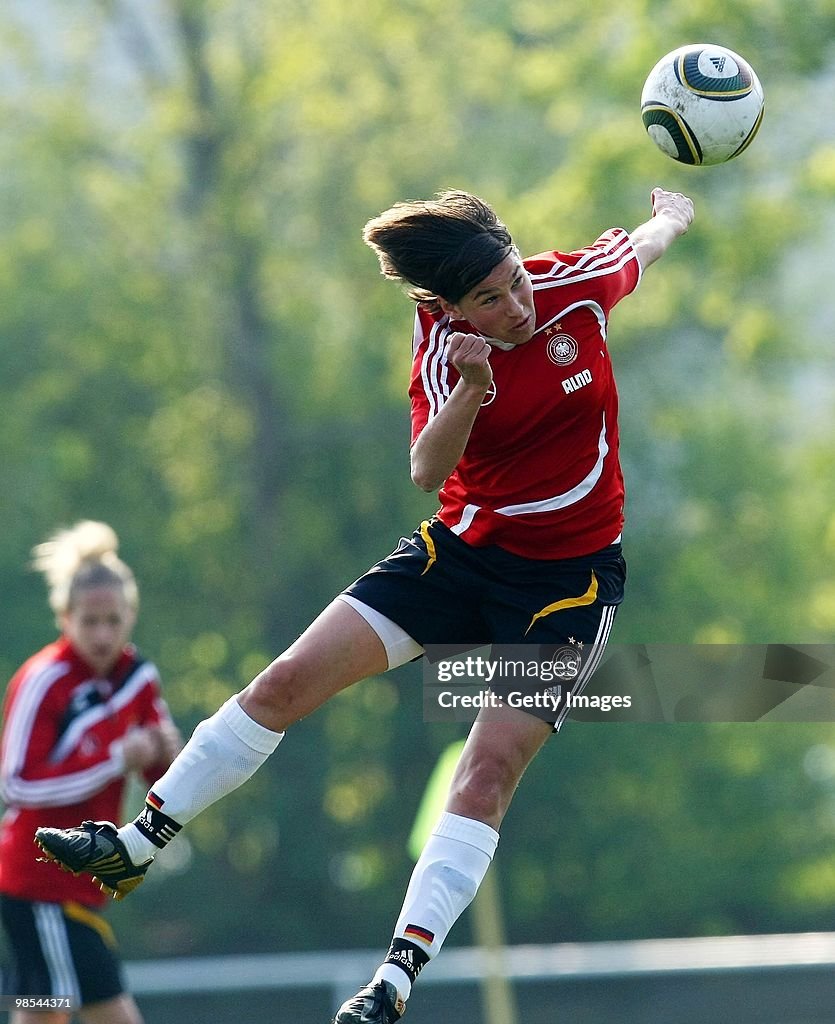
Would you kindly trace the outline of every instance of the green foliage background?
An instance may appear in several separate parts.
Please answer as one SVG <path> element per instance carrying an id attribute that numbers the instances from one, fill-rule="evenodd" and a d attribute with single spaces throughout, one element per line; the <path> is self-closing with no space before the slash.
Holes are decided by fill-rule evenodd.
<path id="1" fill-rule="evenodd" d="M 284 648 L 337 591 L 377 560 L 436 506 L 407 481 L 410 306 L 379 274 L 359 235 L 366 220 L 396 200 L 458 185 L 495 203 L 523 251 L 581 246 L 613 223 L 633 227 L 649 216 L 649 190 L 657 183 L 694 196 L 695 226 L 614 315 L 610 343 L 620 383 L 628 510 L 629 595 L 616 627 L 621 642 L 831 642 L 835 620 L 835 510 L 832 241 L 835 182 L 835 2 L 737 1 L 634 0 L 581 6 L 520 0 L 363 0 L 107 0 L 81 5 L 16 0 L 0 14 L 0 463 L 4 475 L 0 511 L 0 667 L 4 679 L 53 633 L 41 582 L 25 569 L 29 549 L 57 526 L 90 516 L 113 523 L 140 581 L 144 603 L 136 640 L 161 667 L 173 711 L 186 732 Z M 831 928 L 835 882 L 835 733 L 822 725 L 569 726 L 532 766 L 506 823 L 499 863 L 511 942 Z M 278 754 L 245 788 L 204 814 L 160 861 L 140 899 L 118 910 L 128 956 L 385 945 L 410 868 L 405 839 L 435 758 L 461 729 L 423 724 L 417 667 L 357 685 L 289 733 Z M 641 127 L 637 101 L 646 72 L 665 51 L 694 40 L 719 41 L 743 53 L 760 72 L 768 102 L 760 137 L 740 161 L 714 169 L 681 168 L 655 150 Z M 470 941 L 465 921 L 450 941 Z"/>

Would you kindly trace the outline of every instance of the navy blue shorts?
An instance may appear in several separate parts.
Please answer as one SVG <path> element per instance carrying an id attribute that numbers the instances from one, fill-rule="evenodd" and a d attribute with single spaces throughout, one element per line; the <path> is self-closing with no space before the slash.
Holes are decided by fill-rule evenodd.
<path id="1" fill-rule="evenodd" d="M 439 645 L 438 658 L 485 645 L 540 645 L 541 652 L 575 648 L 597 652 L 584 666 L 582 686 L 600 661 L 618 605 L 623 601 L 626 567 L 619 542 L 583 557 L 555 560 L 527 559 L 495 546 L 473 547 L 460 539 L 436 519 L 423 523 L 410 539 L 402 538 L 395 550 L 344 591 L 394 621 L 421 646 Z"/>
<path id="2" fill-rule="evenodd" d="M 3 895 L 0 899 L 0 912 L 12 961 L 3 972 L 3 989 L 6 996 L 44 996 L 69 997 L 75 1007 L 113 999 L 126 991 L 112 930 L 100 914 L 77 903 L 51 903 L 22 900 Z"/>
<path id="3" fill-rule="evenodd" d="M 402 538 L 397 548 L 344 591 L 393 620 L 421 645 L 454 645 L 462 648 L 489 644 L 566 643 L 569 636 L 591 643 L 596 637 L 603 609 L 618 606 L 623 600 L 626 568 L 619 543 L 586 556 L 559 560 L 537 560 L 521 557 L 496 546 L 474 547 L 461 540 L 435 518 L 421 526 L 410 539 Z"/>

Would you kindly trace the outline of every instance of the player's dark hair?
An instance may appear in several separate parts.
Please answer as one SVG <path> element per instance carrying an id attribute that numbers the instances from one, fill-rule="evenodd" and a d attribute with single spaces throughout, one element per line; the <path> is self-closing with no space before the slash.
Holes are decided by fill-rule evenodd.
<path id="1" fill-rule="evenodd" d="M 449 190 L 438 193 L 432 200 L 399 202 L 366 224 L 362 238 L 377 254 L 383 276 L 405 283 L 407 293 L 411 298 L 432 308 L 437 308 L 440 297 L 455 304 L 491 272 L 512 250 L 513 242 L 507 229 L 487 203 L 464 191 Z"/>

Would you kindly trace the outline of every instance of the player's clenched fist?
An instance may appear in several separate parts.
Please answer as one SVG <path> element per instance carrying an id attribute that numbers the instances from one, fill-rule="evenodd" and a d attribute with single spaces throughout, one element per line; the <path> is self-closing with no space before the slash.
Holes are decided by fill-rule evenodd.
<path id="1" fill-rule="evenodd" d="M 490 346 L 486 339 L 479 335 L 453 332 L 448 337 L 447 359 L 456 369 L 465 383 L 482 387 L 486 390 L 492 382 L 492 370 L 489 362 Z"/>

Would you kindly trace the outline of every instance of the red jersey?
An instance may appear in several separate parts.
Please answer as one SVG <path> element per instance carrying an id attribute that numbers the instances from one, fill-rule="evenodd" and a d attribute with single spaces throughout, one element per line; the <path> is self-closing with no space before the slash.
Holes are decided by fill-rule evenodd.
<path id="1" fill-rule="evenodd" d="M 170 717 L 161 695 L 157 669 L 142 659 L 131 645 L 125 649 L 108 679 L 98 678 L 64 637 L 29 658 L 13 677 L 6 692 L 0 762 L 0 792 L 7 809 L 0 825 L 0 891 L 15 898 L 51 902 L 73 901 L 98 907 L 109 899 L 91 886 L 88 878 L 57 871 L 54 866 L 39 861 L 33 833 L 39 826 L 76 827 L 82 819 L 117 821 L 120 814 L 126 773 L 119 743 L 131 727 L 156 725 Z M 167 765 L 150 767 L 145 775 L 150 785 Z"/>
<path id="2" fill-rule="evenodd" d="M 525 345 L 504 347 L 494 341 L 490 357 L 494 380 L 478 413 L 461 460 L 441 488 L 439 519 L 463 540 L 475 546 L 494 544 L 526 558 L 555 559 L 587 555 L 614 542 L 622 530 L 624 490 L 618 450 L 618 397 L 606 342 L 609 311 L 637 286 L 642 270 L 628 234 L 620 228 L 607 231 L 592 246 L 572 253 L 545 252 L 522 261 L 532 281 L 536 311 L 536 333 Z M 443 406 L 460 376 L 446 358 L 446 339 L 451 332 L 478 333 L 469 323 L 417 308 L 410 396 L 412 403 L 412 441 Z"/>

